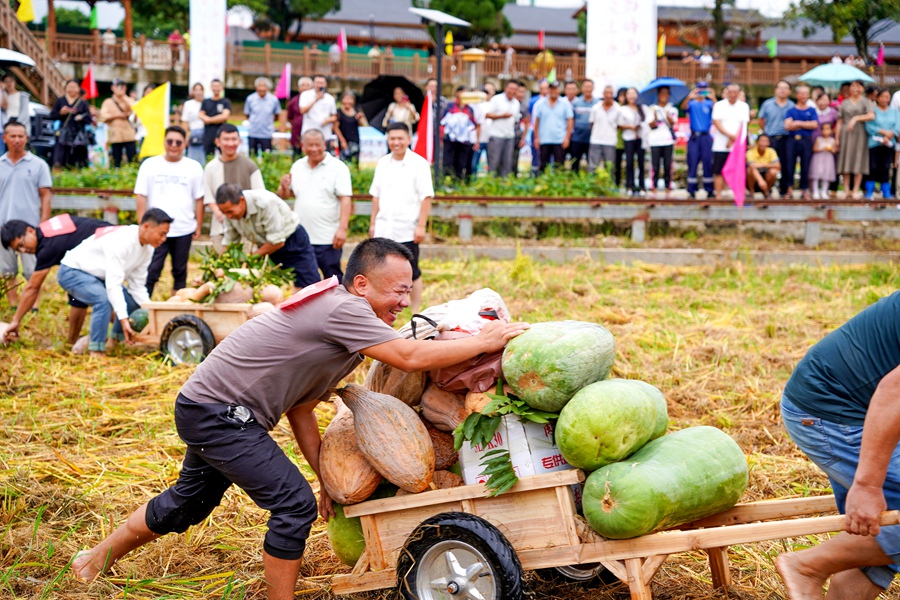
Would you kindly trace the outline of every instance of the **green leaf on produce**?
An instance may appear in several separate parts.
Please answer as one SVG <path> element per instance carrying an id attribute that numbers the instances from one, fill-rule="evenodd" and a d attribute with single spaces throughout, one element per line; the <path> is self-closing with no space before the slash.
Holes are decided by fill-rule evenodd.
<path id="1" fill-rule="evenodd" d="M 509 451 L 504 449 L 497 450 L 493 450 L 485 454 L 480 464 L 484 469 L 481 474 L 488 477 L 485 483 L 485 487 L 490 491 L 488 497 L 494 497 L 507 491 L 515 485 L 518 480 L 512 465 Z"/>

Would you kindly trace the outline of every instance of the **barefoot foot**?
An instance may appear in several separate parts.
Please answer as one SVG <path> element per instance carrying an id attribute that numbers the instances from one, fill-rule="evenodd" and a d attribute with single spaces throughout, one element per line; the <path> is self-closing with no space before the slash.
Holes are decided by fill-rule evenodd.
<path id="1" fill-rule="evenodd" d="M 823 598 L 823 588 L 826 578 L 820 578 L 804 571 L 801 562 L 796 553 L 781 554 L 776 561 L 776 569 L 783 581 L 790 600 L 818 600 Z"/>

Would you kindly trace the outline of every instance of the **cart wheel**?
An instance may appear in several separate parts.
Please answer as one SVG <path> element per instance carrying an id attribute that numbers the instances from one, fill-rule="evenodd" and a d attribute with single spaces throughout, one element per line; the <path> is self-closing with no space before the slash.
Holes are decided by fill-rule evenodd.
<path id="1" fill-rule="evenodd" d="M 537 577 L 543 581 L 555 583 L 575 583 L 590 586 L 600 584 L 611 584 L 619 582 L 618 578 L 601 563 L 588 563 L 587 564 L 571 565 L 535 570 Z"/>
<path id="2" fill-rule="evenodd" d="M 160 339 L 160 351 L 165 355 L 175 364 L 199 364 L 212 350 L 215 346 L 215 338 L 209 326 L 201 319 L 193 315 L 178 315 L 170 320 L 162 331 Z"/>
<path id="3" fill-rule="evenodd" d="M 407 600 L 447 600 L 453 598 L 472 600 L 522 600 L 525 596 L 522 581 L 522 570 L 518 557 L 509 542 L 493 525 L 474 515 L 458 512 L 449 512 L 437 515 L 421 523 L 408 539 L 399 557 L 397 569 L 399 594 Z"/>

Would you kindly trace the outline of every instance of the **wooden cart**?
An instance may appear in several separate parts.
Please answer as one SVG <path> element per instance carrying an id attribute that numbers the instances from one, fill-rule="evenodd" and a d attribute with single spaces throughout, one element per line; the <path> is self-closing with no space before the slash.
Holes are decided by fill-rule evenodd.
<path id="1" fill-rule="evenodd" d="M 197 364 L 203 360 L 221 340 L 248 320 L 252 305 L 248 303 L 205 304 L 188 301 L 182 302 L 149 302 L 142 307 L 148 310 L 148 324 L 135 339 L 140 343 L 159 344 L 160 351 L 168 356 L 176 364 Z"/>
<path id="2" fill-rule="evenodd" d="M 334 576 L 331 591 L 341 595 L 396 586 L 405 599 L 432 600 L 458 597 L 491 600 L 517 600 L 523 597 L 522 570 L 554 569 L 558 575 L 578 581 L 611 574 L 628 585 L 633 600 L 651 599 L 650 582 L 669 554 L 703 549 L 709 556 L 713 586 L 724 587 L 731 583 L 726 548 L 731 545 L 843 530 L 843 515 L 794 518 L 836 511 L 834 496 L 743 503 L 723 513 L 671 530 L 627 540 L 605 540 L 593 532 L 576 512 L 571 486 L 584 480 L 583 471 L 570 470 L 523 478 L 508 492 L 491 499 L 481 484 L 371 501 L 344 507 L 346 517 L 360 517 L 367 548 L 350 574 Z M 882 524 L 897 524 L 899 512 L 884 513 Z"/>

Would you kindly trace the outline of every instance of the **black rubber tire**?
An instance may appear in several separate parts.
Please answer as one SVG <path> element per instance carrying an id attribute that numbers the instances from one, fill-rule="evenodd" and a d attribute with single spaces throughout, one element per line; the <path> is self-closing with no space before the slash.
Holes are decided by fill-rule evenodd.
<path id="1" fill-rule="evenodd" d="M 585 578 L 572 576 L 572 574 L 566 572 L 565 567 L 555 567 L 535 570 L 535 575 L 540 581 L 553 584 L 560 584 L 577 585 L 585 587 L 597 587 L 601 585 L 608 585 L 621 582 L 612 572 L 605 568 L 601 568 L 596 574 Z M 596 565 L 572 565 L 572 567 L 587 567 Z"/>
<path id="2" fill-rule="evenodd" d="M 160 352 L 170 361 L 174 364 L 198 364 L 212 351 L 216 344 L 214 335 L 209 326 L 197 316 L 185 314 L 174 317 L 167 323 L 160 335 Z M 199 339 L 200 347 L 191 360 L 185 360 L 184 356 L 180 357 L 169 352 L 169 342 L 173 335 L 180 329 L 187 329 L 193 332 Z"/>
<path id="3" fill-rule="evenodd" d="M 407 600 L 422 600 L 416 588 L 417 572 L 423 558 L 428 550 L 439 543 L 447 541 L 458 541 L 475 548 L 489 564 L 494 574 L 494 595 L 491 600 L 525 600 L 522 568 L 515 550 L 501 532 L 482 518 L 467 513 L 449 512 L 431 517 L 419 525 L 410 536 L 401 551 L 397 565 L 398 591 L 401 597 Z"/>

